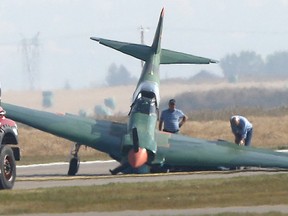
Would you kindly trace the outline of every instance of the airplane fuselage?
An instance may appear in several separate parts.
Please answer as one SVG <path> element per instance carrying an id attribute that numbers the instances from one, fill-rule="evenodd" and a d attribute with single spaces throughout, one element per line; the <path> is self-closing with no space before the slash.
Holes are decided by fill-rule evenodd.
<path id="1" fill-rule="evenodd" d="M 135 91 L 133 95 L 131 109 L 129 115 L 129 120 L 127 125 L 127 129 L 129 136 L 123 144 L 125 153 L 131 149 L 135 146 L 135 137 L 133 137 L 133 129 L 137 134 L 138 149 L 143 150 L 147 152 L 147 160 L 142 163 L 138 163 L 138 167 L 149 161 L 152 161 L 157 150 L 157 144 L 155 141 L 155 130 L 157 122 L 160 98 L 159 91 L 159 81 L 160 83 L 159 74 L 159 53 L 157 54 L 151 53 L 150 60 L 145 63 L 138 83 Z M 133 150 L 129 153 L 133 155 Z M 133 159 L 134 162 L 137 159 Z M 132 165 L 130 161 L 130 165 Z"/>

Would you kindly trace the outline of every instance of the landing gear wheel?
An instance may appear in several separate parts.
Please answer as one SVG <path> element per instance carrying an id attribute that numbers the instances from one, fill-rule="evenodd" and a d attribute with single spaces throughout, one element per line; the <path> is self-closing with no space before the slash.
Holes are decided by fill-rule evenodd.
<path id="1" fill-rule="evenodd" d="M 8 146 L 4 146 L 6 145 L 0 147 L 0 189 L 11 189 L 13 188 L 16 177 L 16 164 L 14 156 L 12 149 Z"/>
<path id="2" fill-rule="evenodd" d="M 75 176 L 78 171 L 79 167 L 80 161 L 78 158 L 74 157 L 72 158 L 71 159 L 69 165 L 68 175 L 71 176 Z"/>
<path id="3" fill-rule="evenodd" d="M 71 176 L 76 176 L 74 175 L 78 172 L 80 161 L 78 155 L 79 150 L 81 146 L 79 143 L 74 143 L 72 146 L 70 154 L 71 154 L 71 157 L 69 165 L 68 175 Z"/>

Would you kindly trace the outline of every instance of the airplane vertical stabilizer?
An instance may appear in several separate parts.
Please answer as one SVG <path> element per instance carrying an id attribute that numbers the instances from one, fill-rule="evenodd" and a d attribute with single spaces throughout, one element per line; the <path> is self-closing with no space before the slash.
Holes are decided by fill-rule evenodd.
<path id="1" fill-rule="evenodd" d="M 158 54 L 161 50 L 161 40 L 163 24 L 164 12 L 164 8 L 162 8 L 162 9 L 158 23 L 156 31 L 153 42 L 152 46 L 151 46 L 153 51 L 156 55 L 156 53 Z"/>

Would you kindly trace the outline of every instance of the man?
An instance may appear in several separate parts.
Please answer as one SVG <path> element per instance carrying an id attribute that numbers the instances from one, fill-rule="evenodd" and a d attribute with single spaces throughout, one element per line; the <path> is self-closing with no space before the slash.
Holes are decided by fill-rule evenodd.
<path id="1" fill-rule="evenodd" d="M 163 131 L 171 133 L 178 133 L 181 126 L 185 123 L 188 118 L 181 110 L 177 109 L 176 108 L 176 102 L 174 99 L 170 99 L 168 104 L 169 106 L 169 108 L 165 110 L 163 110 L 160 116 L 159 126 L 159 130 L 161 131 L 164 123 L 164 127 Z"/>
<path id="2" fill-rule="evenodd" d="M 235 137 L 235 143 L 239 145 L 241 145 L 250 146 L 253 132 L 253 128 L 252 124 L 248 121 L 248 119 L 242 116 L 236 115 L 232 116 L 231 115 L 230 122 L 231 128 L 233 133 Z"/>

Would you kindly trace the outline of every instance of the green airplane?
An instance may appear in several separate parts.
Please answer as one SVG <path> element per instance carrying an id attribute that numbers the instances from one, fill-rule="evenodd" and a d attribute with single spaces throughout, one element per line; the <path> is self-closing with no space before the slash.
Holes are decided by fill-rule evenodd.
<path id="1" fill-rule="evenodd" d="M 141 75 L 132 98 L 132 102 L 129 114 L 129 119 L 127 123 L 120 123 L 109 121 L 92 119 L 70 114 L 61 115 L 27 108 L 5 103 L 2 103 L 2 107 L 7 111 L 6 116 L 14 120 L 38 129 L 75 142 L 75 146 L 72 155 L 69 166 L 68 175 L 74 175 L 78 172 L 79 164 L 78 152 L 81 145 L 88 146 L 100 151 L 106 153 L 112 158 L 118 161 L 120 165 L 111 171 L 111 174 L 126 173 L 142 173 L 176 171 L 209 170 L 216 170 L 221 168 L 250 167 L 288 168 L 288 158 L 285 153 L 276 152 L 272 150 L 249 147 L 239 146 L 233 143 L 221 140 L 213 141 L 160 131 L 156 129 L 160 99 L 159 87 L 160 83 L 159 72 L 160 64 L 203 64 L 216 63 L 215 60 L 210 59 L 164 49 L 161 49 L 161 37 L 164 13 L 164 9 L 162 9 L 153 42 L 151 46 L 121 42 L 117 41 L 94 37 L 91 37 L 91 39 L 111 48 L 132 56 L 145 62 Z"/>

